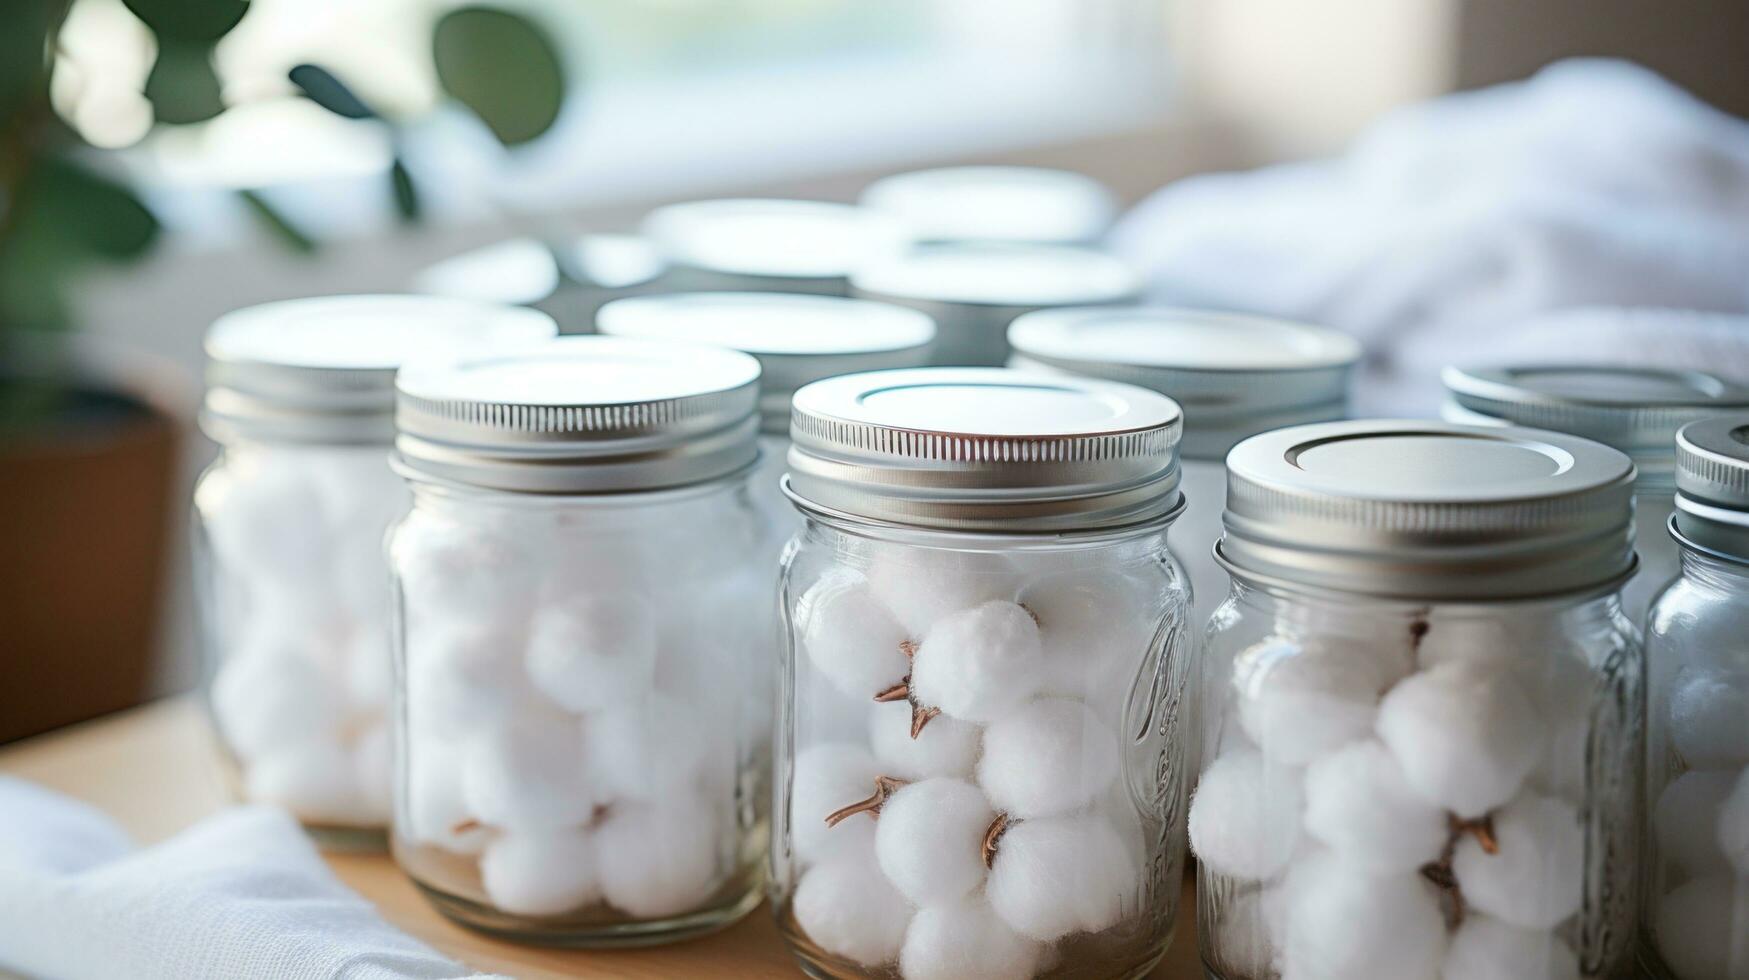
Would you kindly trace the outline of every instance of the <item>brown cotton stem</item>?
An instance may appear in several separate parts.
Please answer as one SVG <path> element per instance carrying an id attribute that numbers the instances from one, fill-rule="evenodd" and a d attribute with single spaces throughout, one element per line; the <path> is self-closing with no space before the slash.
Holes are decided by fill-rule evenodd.
<path id="1" fill-rule="evenodd" d="M 834 827 L 841 822 L 858 813 L 867 813 L 878 819 L 879 811 L 887 800 L 899 789 L 908 784 L 906 781 L 883 775 L 875 777 L 875 791 L 870 797 L 835 811 L 824 818 L 828 827 Z"/>
<path id="2" fill-rule="evenodd" d="M 908 679 L 879 692 L 872 699 L 878 703 L 891 703 L 910 699 Z"/>
<path id="3" fill-rule="evenodd" d="M 999 848 L 1000 840 L 1009 827 L 1010 819 L 1007 814 L 999 814 L 988 827 L 982 840 L 981 849 L 982 860 L 986 869 L 991 869 Z"/>

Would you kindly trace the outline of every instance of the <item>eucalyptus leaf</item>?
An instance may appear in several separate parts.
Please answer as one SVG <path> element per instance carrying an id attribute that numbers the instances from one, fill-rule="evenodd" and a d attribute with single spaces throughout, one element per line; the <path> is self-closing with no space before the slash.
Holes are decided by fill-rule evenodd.
<path id="1" fill-rule="evenodd" d="M 329 71 L 314 64 L 301 64 L 292 68 L 288 73 L 289 80 L 297 86 L 304 96 L 330 112 L 348 119 L 367 119 L 376 118 L 377 114 L 337 77 Z"/>
<path id="2" fill-rule="evenodd" d="M 317 249 L 315 241 L 276 209 L 257 191 L 245 189 L 237 192 L 244 203 L 265 229 L 291 251 L 301 254 L 311 254 Z"/>
<path id="3" fill-rule="evenodd" d="M 168 41 L 190 42 L 212 44 L 231 30 L 249 10 L 246 0 L 122 0 L 127 8 L 156 34 L 161 42 Z"/>
<path id="4" fill-rule="evenodd" d="M 219 82 L 212 63 L 212 45 L 199 42 L 172 42 L 167 40 L 161 43 L 157 58 L 145 84 L 145 94 L 151 103 L 157 120 L 164 123 L 185 124 L 201 122 L 214 117 L 224 110 Z"/>
<path id="5" fill-rule="evenodd" d="M 421 213 L 420 199 L 413 178 L 402 159 L 398 157 L 393 160 L 390 172 L 391 187 L 398 214 L 404 223 L 413 223 L 419 220 Z"/>
<path id="6" fill-rule="evenodd" d="M 564 71 L 557 50 L 545 33 L 531 21 L 504 10 L 476 6 L 459 8 L 446 13 L 435 26 L 433 50 L 438 77 L 445 91 L 472 110 L 506 147 L 531 141 L 546 132 L 558 118 L 565 92 Z"/>

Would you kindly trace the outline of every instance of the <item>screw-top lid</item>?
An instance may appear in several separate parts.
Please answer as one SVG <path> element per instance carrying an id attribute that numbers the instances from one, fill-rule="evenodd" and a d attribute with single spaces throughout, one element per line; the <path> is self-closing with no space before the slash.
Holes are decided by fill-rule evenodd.
<path id="1" fill-rule="evenodd" d="M 860 197 L 864 207 L 896 217 L 916 241 L 999 241 L 1050 244 L 1075 244 L 1095 241 L 1107 231 L 1117 210 L 1114 196 L 1095 180 L 1074 172 L 1030 167 L 970 166 L 926 170 L 895 175 L 871 183 Z"/>
<path id="2" fill-rule="evenodd" d="M 1501 601 L 1614 588 L 1632 572 L 1632 463 L 1626 455 L 1598 443 L 1566 434 L 1507 426 L 1477 427 L 1430 421 L 1371 420 L 1312 424 L 1269 432 L 1244 440 L 1229 454 L 1224 536 L 1216 555 L 1235 575 L 1254 581 L 1415 601 Z"/>
<path id="3" fill-rule="evenodd" d="M 989 368 L 923 368 L 840 376 L 805 386 L 794 397 L 787 491 L 803 508 L 871 521 L 936 529 L 1011 532 L 1066 532 L 1116 527 L 1173 515 L 1181 505 L 1176 447 L 1180 436 L 1180 409 L 1168 398 L 1134 386 L 1087 379 L 1042 376 Z"/>
<path id="4" fill-rule="evenodd" d="M 455 255 L 426 267 L 413 279 L 413 289 L 418 292 L 500 304 L 533 306 L 547 299 L 558 289 L 561 280 L 560 269 L 552 249 L 536 239 L 524 237 L 499 242 Z"/>
<path id="5" fill-rule="evenodd" d="M 553 339 L 517 349 L 410 363 L 398 375 L 396 462 L 408 477 L 507 491 L 570 494 L 622 492 L 668 488 L 719 478 L 750 464 L 756 456 L 757 361 L 744 353 L 706 346 L 589 336 Z"/>
<path id="6" fill-rule="evenodd" d="M 1672 520 L 1678 538 L 1698 547 L 1742 561 L 1749 561 L 1749 413 L 1707 419 L 1684 426 L 1676 436 L 1676 512 Z"/>
<path id="7" fill-rule="evenodd" d="M 1699 371 L 1581 365 L 1535 365 L 1486 369 L 1447 368 L 1442 376 L 1449 398 L 1444 414 L 1450 421 L 1524 425 L 1569 433 L 1602 442 L 1634 457 L 1643 478 L 1670 479 L 1675 432 L 1684 424 L 1729 411 L 1749 408 L 1749 387 L 1727 378 Z"/>
<path id="8" fill-rule="evenodd" d="M 955 243 L 918 246 L 880 258 L 859 269 L 852 277 L 852 287 L 861 295 L 968 305 L 1031 308 L 1123 302 L 1139 294 L 1140 280 L 1128 266 L 1111 255 L 1088 249 L 1058 246 L 981 243 Z"/>
<path id="9" fill-rule="evenodd" d="M 1069 373 L 1140 385 L 1170 396 L 1182 406 L 1185 416 L 1182 457 L 1221 460 L 1235 443 L 1253 434 L 1290 425 L 1339 419 L 1346 415 L 1348 375 L 1363 351 L 1356 340 L 1337 331 L 1303 324 L 1238 314 L 1160 307 L 1114 308 L 1053 309 L 1026 314 L 1009 326 L 1008 339 L 1015 352 L 1008 363 L 1016 369 Z"/>
<path id="10" fill-rule="evenodd" d="M 759 361 L 761 430 L 782 435 L 789 432 L 791 396 L 803 385 L 835 375 L 923 365 L 936 330 L 929 316 L 911 309 L 881 303 L 824 296 L 750 292 L 717 292 L 639 297 L 613 301 L 597 313 L 597 330 L 606 335 L 721 345 L 751 354 Z"/>
<path id="11" fill-rule="evenodd" d="M 518 345 L 554 336 L 557 326 L 541 312 L 451 298 L 403 295 L 360 295 L 290 300 L 249 307 L 221 316 L 205 337 L 207 390 L 201 427 L 217 441 L 244 438 L 323 443 L 387 443 L 394 437 L 394 374 L 406 359 L 435 352 Z"/>
<path id="12" fill-rule="evenodd" d="M 790 289 L 802 291 L 843 290 L 845 277 L 872 257 L 899 248 L 904 236 L 893 220 L 852 205 L 825 202 L 772 199 L 722 199 L 683 203 L 657 208 L 644 219 L 642 231 L 674 265 L 693 273 L 692 279 L 717 288 Z"/>

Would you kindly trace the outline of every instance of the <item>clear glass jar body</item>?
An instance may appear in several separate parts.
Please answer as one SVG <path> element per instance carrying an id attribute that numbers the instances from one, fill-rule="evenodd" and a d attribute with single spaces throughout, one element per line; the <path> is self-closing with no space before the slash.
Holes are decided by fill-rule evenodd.
<path id="1" fill-rule="evenodd" d="M 824 977 L 1125 977 L 1145 974 L 1165 951 L 1176 917 L 1183 860 L 1182 825 L 1187 772 L 1185 699 L 1192 646 L 1183 574 L 1167 551 L 1164 522 L 1128 532 L 1078 536 L 977 535 L 905 530 L 811 515 L 785 553 L 781 604 L 785 625 L 771 895 L 781 931 L 809 975 Z"/>
<path id="2" fill-rule="evenodd" d="M 1749 564 L 1684 548 L 1681 576 L 1656 600 L 1647 621 L 1648 682 L 1647 809 L 1650 814 L 1643 886 L 1642 947 L 1647 969 L 1654 977 L 1682 980 L 1738 980 L 1749 975 Z"/>
<path id="3" fill-rule="evenodd" d="M 743 473 L 713 483 L 663 492 L 574 496 L 510 494 L 415 483 L 413 508 L 390 534 L 390 559 L 397 596 L 397 739 L 393 852 L 399 864 L 442 912 L 467 925 L 527 941 L 576 945 L 640 945 L 682 938 L 729 924 L 758 904 L 768 829 L 773 623 L 772 568 L 757 561 L 772 548 Z"/>
<path id="4" fill-rule="evenodd" d="M 1238 579 L 1209 624 L 1200 678 L 1204 763 L 1189 819 L 1191 846 L 1199 858 L 1198 927 L 1204 966 L 1218 980 L 1262 980 L 1279 977 L 1616 977 L 1630 972 L 1640 806 L 1638 757 L 1643 745 L 1643 656 L 1616 595 L 1532 602 L 1421 606 L 1266 589 Z"/>
<path id="5" fill-rule="evenodd" d="M 1651 602 L 1678 576 L 1681 565 L 1680 550 L 1668 532 L 1668 522 L 1675 509 L 1675 486 L 1669 476 L 1643 475 L 1635 486 L 1635 546 L 1639 559 L 1639 571 L 1622 589 L 1622 605 L 1627 617 L 1637 626 L 1644 625 Z"/>
<path id="6" fill-rule="evenodd" d="M 384 532 L 408 507 L 404 482 L 390 470 L 385 445 L 326 445 L 233 441 L 201 476 L 194 494 L 196 577 L 208 704 L 241 799 L 285 806 L 328 847 L 382 847 L 390 812 L 391 593 L 383 552 Z"/>

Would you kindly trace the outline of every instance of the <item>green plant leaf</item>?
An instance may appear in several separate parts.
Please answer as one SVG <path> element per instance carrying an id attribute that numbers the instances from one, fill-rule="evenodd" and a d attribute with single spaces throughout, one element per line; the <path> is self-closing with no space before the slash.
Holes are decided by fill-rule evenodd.
<path id="1" fill-rule="evenodd" d="M 390 176 L 392 191 L 398 214 L 404 223 L 414 223 L 419 220 L 421 213 L 420 201 L 416 186 L 410 173 L 401 158 L 396 157 L 391 165 Z"/>
<path id="2" fill-rule="evenodd" d="M 5 29 L 0 29 L 0 121 L 9 119 L 42 91 L 48 72 L 48 35 L 55 22 L 56 0 L 10 0 L 3 15 Z"/>
<path id="3" fill-rule="evenodd" d="M 378 115 L 348 87 L 329 71 L 313 64 L 301 64 L 292 68 L 288 73 L 289 80 L 297 86 L 304 96 L 334 114 L 350 119 L 374 119 Z"/>
<path id="4" fill-rule="evenodd" d="M 229 32 L 248 11 L 247 0 L 122 0 L 127 8 L 156 34 L 161 42 L 191 42 L 212 44 Z"/>
<path id="5" fill-rule="evenodd" d="M 272 235 L 291 251 L 301 254 L 310 254 L 316 250 L 316 242 L 276 209 L 255 190 L 244 189 L 237 192 L 250 211 Z"/>
<path id="6" fill-rule="evenodd" d="M 34 238 L 38 248 L 52 240 L 70 244 L 70 251 L 113 260 L 129 259 L 143 252 L 153 241 L 160 227 L 151 213 L 127 187 L 65 158 L 47 157 L 36 160 L 18 188 L 17 208 L 7 245 Z"/>
<path id="7" fill-rule="evenodd" d="M 450 95 L 470 108 L 505 146 L 527 143 L 546 132 L 557 119 L 565 93 L 564 72 L 556 49 L 546 34 L 531 21 L 503 10 L 475 6 L 459 8 L 444 15 L 435 27 L 432 50 L 440 83 Z"/>
<path id="8" fill-rule="evenodd" d="M 201 122 L 214 117 L 224 110 L 219 81 L 213 67 L 210 44 L 195 42 L 171 42 L 167 40 L 160 45 L 157 58 L 145 84 L 145 94 L 151 103 L 157 120 L 164 123 L 185 124 Z"/>

